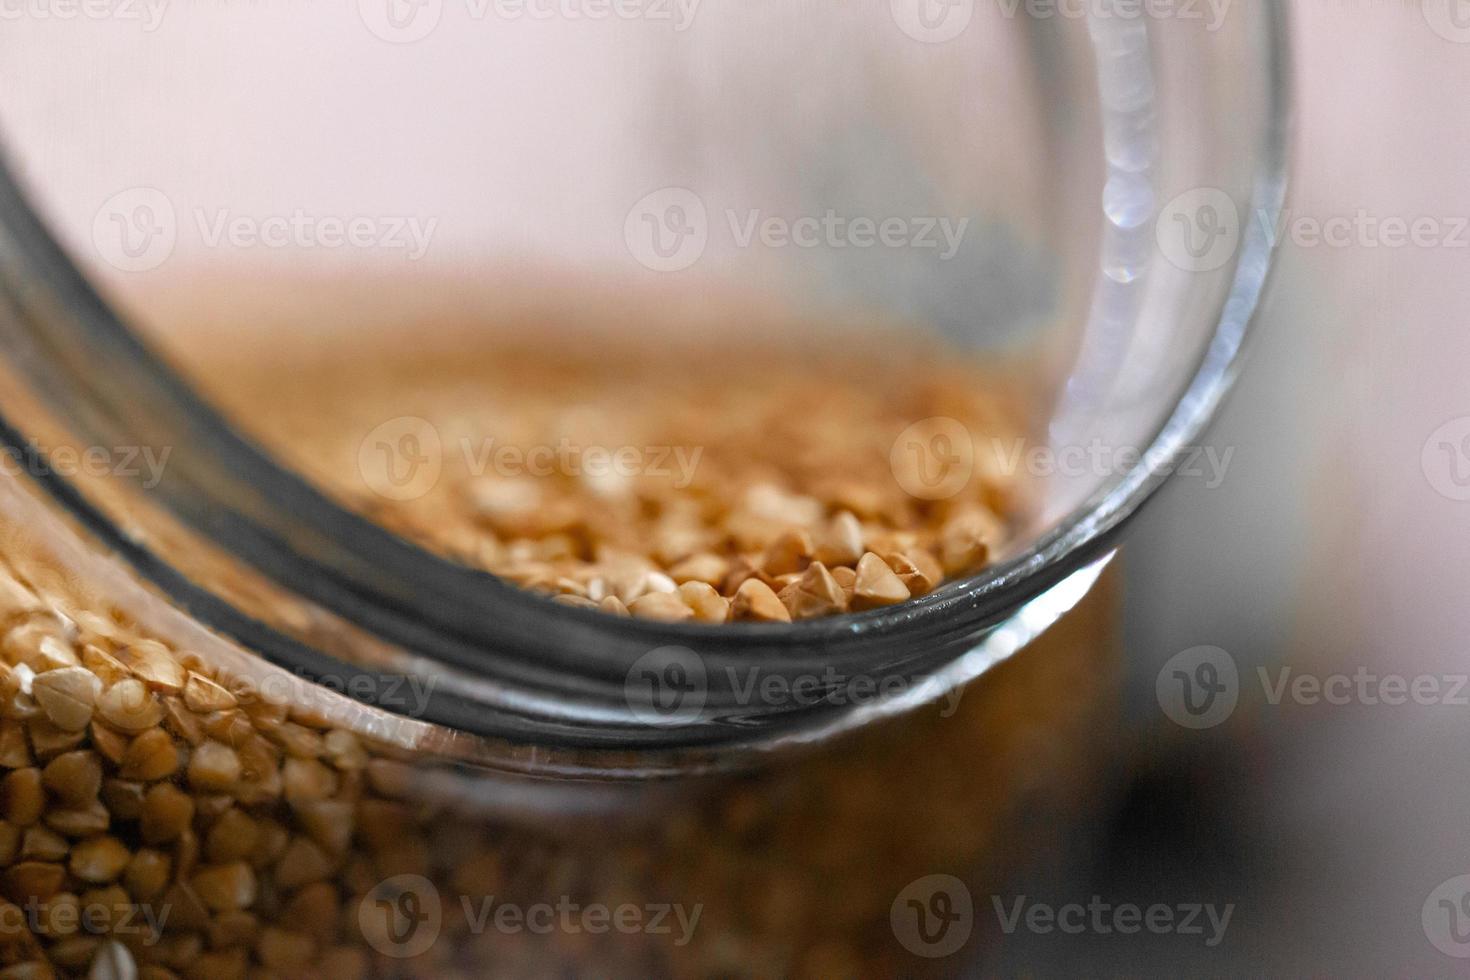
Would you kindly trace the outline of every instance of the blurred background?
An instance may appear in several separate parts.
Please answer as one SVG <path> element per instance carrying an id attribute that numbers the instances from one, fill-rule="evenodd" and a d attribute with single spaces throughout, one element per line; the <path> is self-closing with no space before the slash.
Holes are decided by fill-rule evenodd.
<path id="1" fill-rule="evenodd" d="M 1136 522 L 1124 551 L 1129 756 L 1114 817 L 1081 876 L 1036 881 L 1033 896 L 1055 903 L 1199 903 L 1233 910 L 1218 945 L 1196 936 L 1018 931 L 1003 940 L 986 972 L 1040 975 L 1302 973 L 1325 975 L 1464 975 L 1470 915 L 1453 880 L 1470 872 L 1470 701 L 1466 584 L 1470 577 L 1470 245 L 1470 3 L 1454 0 L 1294 0 L 1291 8 L 1298 120 L 1292 198 L 1275 232 L 1280 238 L 1274 286 L 1238 388 L 1204 442 L 1225 468 L 1176 477 Z M 141 175 L 137 145 L 108 145 L 108 86 L 128 83 L 114 65 L 93 75 L 74 59 L 46 97 L 0 105 L 0 121 L 33 153 L 31 175 L 48 174 L 62 233 L 84 239 L 99 201 Z M 1203 661 L 1233 671 L 1234 707 L 1200 728 L 1179 724 L 1169 693 L 1178 669 L 1193 677 Z M 65 53 L 66 34 L 29 21 L 25 43 L 0 41 L 0 84 L 38 92 L 34 79 Z M 302 72 L 369 89 L 387 113 L 413 115 L 404 93 L 377 88 L 340 53 L 301 64 Z M 244 159 L 266 166 L 277 115 L 245 102 L 231 107 Z M 366 182 L 421 165 L 409 140 L 379 140 Z M 137 84 L 191 86 L 211 65 L 135 63 Z M 1040 263 L 1025 247 L 1001 248 L 995 281 L 1026 280 Z M 1389 240 L 1382 224 L 1429 218 L 1441 232 L 1431 244 Z M 1015 173 L 1020 198 L 1045 197 L 1045 187 Z M 571 80 L 558 102 L 567 113 L 579 111 Z M 226 7 L 287 9 L 291 4 L 241 0 Z M 630 122 L 586 117 L 577 123 L 593 128 Z M 563 203 L 571 214 L 584 204 L 572 192 Z M 487 192 L 504 175 L 484 173 Z"/>

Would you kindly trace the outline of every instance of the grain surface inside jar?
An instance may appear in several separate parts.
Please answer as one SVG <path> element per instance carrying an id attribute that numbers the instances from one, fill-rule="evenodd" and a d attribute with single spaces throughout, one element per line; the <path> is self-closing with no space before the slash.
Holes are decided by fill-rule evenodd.
<path id="1" fill-rule="evenodd" d="M 934 341 L 880 331 L 758 328 L 741 323 L 722 333 L 682 336 L 675 327 L 634 343 L 566 328 L 532 336 L 501 333 L 459 348 L 386 356 L 367 342 L 319 357 L 287 340 L 270 359 L 246 360 L 224 372 L 203 359 L 195 369 L 210 394 L 258 438 L 345 503 L 442 553 L 572 607 L 671 622 L 784 622 L 869 611 L 926 595 L 947 582 L 980 572 L 1008 548 L 1028 506 L 1024 474 L 1014 472 L 1028 406 L 997 365 Z M 833 590 L 826 576 L 862 579 Z"/>

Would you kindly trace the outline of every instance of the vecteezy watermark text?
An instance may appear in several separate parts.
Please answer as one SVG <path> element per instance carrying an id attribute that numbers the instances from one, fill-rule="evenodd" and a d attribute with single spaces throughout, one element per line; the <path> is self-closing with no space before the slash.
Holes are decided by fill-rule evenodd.
<path id="1" fill-rule="evenodd" d="M 1020 930 L 1042 935 L 1057 933 L 1072 935 L 1131 935 L 1143 933 L 1200 937 L 1206 947 L 1214 948 L 1222 942 L 1235 909 L 1234 903 L 1218 906 L 1211 903 L 1154 903 L 1146 905 L 1109 902 L 1094 894 L 1086 903 L 1076 902 L 1056 904 L 1028 900 L 1024 895 L 1008 900 L 993 894 L 991 902 L 1002 932 L 1008 936 Z"/>
<path id="2" fill-rule="evenodd" d="M 1141 466 L 1164 475 L 1201 480 L 1208 490 L 1223 485 L 1235 453 L 1235 448 L 1193 445 L 1170 450 L 1111 444 L 1098 437 L 1085 444 L 1057 445 L 1031 442 L 1025 438 L 977 440 L 969 428 L 957 419 L 937 415 L 910 424 L 899 433 L 890 449 L 889 462 L 895 481 L 905 492 L 920 499 L 937 500 L 954 497 L 969 485 L 984 453 L 986 472 L 1008 477 L 1023 475 L 1043 479 L 1109 478 L 1121 476 Z"/>
<path id="3" fill-rule="evenodd" d="M 1268 242 L 1273 246 L 1287 239 L 1300 248 L 1359 248 L 1372 249 L 1433 248 L 1470 249 L 1470 217 L 1437 215 L 1382 215 L 1360 208 L 1350 214 L 1319 216 L 1295 213 L 1288 208 L 1274 215 L 1259 211 L 1257 216 Z"/>
<path id="4" fill-rule="evenodd" d="M 934 215 L 872 215 L 843 213 L 830 208 L 816 214 L 773 214 L 759 208 L 725 208 L 722 223 L 712 222 L 703 197 L 686 188 L 668 187 L 649 193 L 635 203 L 624 219 L 624 239 L 629 252 L 638 263 L 657 272 L 677 272 L 693 266 L 703 255 L 714 233 L 722 228 L 730 246 L 739 249 L 902 249 L 934 254 L 938 261 L 946 262 L 955 257 L 963 243 L 970 221 L 969 217 L 946 217 Z"/>
<path id="5" fill-rule="evenodd" d="M 148 902 L 104 903 L 79 901 L 75 895 L 58 895 L 46 900 L 33 895 L 24 897 L 14 896 L 20 904 L 7 901 L 0 904 L 0 936 L 9 937 L 29 933 L 33 935 L 70 935 L 77 932 L 93 935 L 139 936 L 143 945 L 154 945 L 161 937 L 173 907 L 168 904 L 155 905 Z"/>
<path id="6" fill-rule="evenodd" d="M 671 479 L 673 488 L 683 489 L 691 485 L 704 448 L 660 445 L 611 447 L 579 444 L 565 437 L 555 443 L 521 446 L 497 443 L 493 437 L 477 441 L 466 439 L 460 444 L 468 471 L 475 476 L 493 473 L 498 476 L 511 477 L 527 476 L 541 478 L 557 475 L 592 478 L 648 476 Z"/>
<path id="7" fill-rule="evenodd" d="M 438 224 L 437 217 L 422 218 L 412 215 L 356 216 L 317 215 L 298 208 L 288 213 L 261 215 L 239 214 L 228 208 L 195 208 L 193 215 L 201 240 L 206 247 L 328 249 L 352 248 L 402 251 L 410 261 L 417 261 L 427 252 Z"/>
<path id="8" fill-rule="evenodd" d="M 1115 21 L 1166 20 L 1201 22 L 1208 33 L 1218 31 L 1224 24 L 1234 0 L 998 0 L 1001 17 L 1012 20 L 1023 17 L 1040 21 L 1063 19 L 1068 20 Z M 977 0 L 890 0 L 890 10 L 894 21 L 903 33 L 922 43 L 941 44 L 953 40 L 965 32 L 974 17 Z"/>
<path id="9" fill-rule="evenodd" d="M 374 36 L 393 44 L 408 44 L 424 39 L 437 30 L 448 7 L 472 22 L 492 20 L 505 23 L 562 21 L 567 22 L 643 22 L 667 27 L 677 34 L 690 29 L 702 0 L 357 0 L 359 18 Z"/>
<path id="10" fill-rule="evenodd" d="M 478 935 L 491 931 L 506 935 L 529 933 L 536 935 L 598 935 L 611 934 L 664 936 L 672 946 L 683 947 L 692 940 L 703 911 L 703 903 L 659 902 L 611 904 L 579 901 L 568 895 L 540 901 L 512 901 L 493 895 L 457 895 L 460 917 L 471 934 Z M 358 908 L 358 921 L 365 938 L 379 953 L 396 958 L 410 958 L 426 952 L 438 939 L 443 926 L 443 899 L 437 886 L 421 875 L 401 874 L 381 881 L 362 898 Z"/>
<path id="11" fill-rule="evenodd" d="M 1350 670 L 1322 674 L 1283 666 L 1258 666 L 1254 672 L 1264 705 L 1399 707 L 1404 706 L 1431 707 L 1435 706 L 1470 707 L 1470 673 L 1417 674 L 1383 673 L 1361 664 Z M 1176 654 L 1161 668 L 1156 681 L 1157 700 L 1167 716 L 1181 726 L 1193 729 L 1211 728 L 1224 722 L 1233 714 L 1242 693 L 1241 671 L 1228 651 L 1216 646 L 1196 646 Z"/>
<path id="12" fill-rule="evenodd" d="M 143 33 L 153 33 L 161 24 L 172 0 L 0 0 L 0 21 L 72 21 L 77 19 L 92 21 L 114 21 L 138 25 Z"/>
<path id="13" fill-rule="evenodd" d="M 1035 900 L 1025 895 L 1005 896 L 992 894 L 988 899 L 1002 934 L 1011 935 L 1022 931 L 1040 935 L 1063 934 L 1067 935 L 1122 936 L 1144 934 L 1198 937 L 1207 948 L 1216 948 L 1224 940 L 1236 905 L 1196 902 L 1140 904 L 1108 901 L 1096 894 L 1087 900 L 1056 903 Z M 949 874 L 932 874 L 911 882 L 898 893 L 890 908 L 890 925 L 898 941 L 913 954 L 930 959 L 950 956 L 962 949 L 973 931 L 976 905 L 965 882 Z"/>
<path id="14" fill-rule="evenodd" d="M 464 437 L 454 441 L 464 471 L 473 478 L 495 476 L 513 480 L 562 476 L 599 481 L 628 479 L 643 476 L 667 480 L 674 489 L 686 489 L 693 481 L 703 455 L 703 446 L 637 445 L 609 446 L 579 443 L 565 436 L 555 442 L 524 445 L 500 441 L 495 437 Z M 370 490 L 390 500 L 413 500 L 430 492 L 437 484 L 444 468 L 447 449 L 436 425 L 418 416 L 401 416 L 378 425 L 365 436 L 358 448 L 358 472 Z"/>
<path id="15" fill-rule="evenodd" d="M 461 907 L 473 933 L 492 928 L 503 935 L 524 932 L 543 935 L 554 933 L 575 934 L 579 933 L 602 934 L 606 933 L 668 935 L 672 944 L 681 947 L 689 943 L 702 913 L 702 905 L 685 906 L 681 903 L 623 903 L 611 906 L 601 903 L 581 904 L 564 895 L 553 902 L 535 902 L 522 904 L 497 900 L 495 896 L 484 896 L 475 901 L 469 896 L 461 896 Z"/>
<path id="16" fill-rule="evenodd" d="M 1151 20 L 1172 20 L 1201 22 L 1209 33 L 1218 31 L 1224 24 L 1234 0 L 998 0 L 1003 16 L 1012 20 L 1021 15 L 1034 20 L 1110 20 L 1128 21 Z"/>
<path id="17" fill-rule="evenodd" d="M 281 706 L 319 707 L 324 710 L 336 708 L 341 697 L 388 710 L 412 718 L 423 718 L 439 679 L 433 676 L 362 670 L 338 673 L 306 673 L 271 670 L 254 677 L 221 675 L 217 682 L 241 705 L 259 704 Z M 145 700 L 152 696 L 146 691 L 141 691 L 138 698 Z"/>
<path id="18" fill-rule="evenodd" d="M 137 479 L 145 489 L 155 489 L 161 482 L 172 450 L 172 446 L 94 446 L 82 447 L 62 445 L 48 447 L 32 442 L 23 447 L 7 446 L 0 448 L 0 472 L 7 476 L 29 476 L 35 478 L 58 476 L 69 479 L 81 476 L 96 477 L 117 476 Z"/>
<path id="19" fill-rule="evenodd" d="M 667 646 L 651 650 L 633 662 L 625 677 L 625 700 L 637 719 L 651 725 L 685 725 L 704 718 L 715 679 L 727 695 L 719 710 L 757 706 L 774 710 L 812 707 L 820 705 L 853 707 L 887 702 L 906 693 L 922 680 L 905 674 L 846 673 L 831 665 L 818 670 L 789 674 L 763 668 L 726 666 L 713 676 L 703 657 L 687 647 Z M 936 701 L 941 717 L 950 718 L 958 709 L 964 688 L 956 687 L 944 692 Z"/>
<path id="20" fill-rule="evenodd" d="M 968 216 L 957 219 L 933 216 L 875 218 L 861 215 L 848 216 L 829 209 L 822 214 L 792 217 L 766 214 L 757 208 L 741 213 L 728 208 L 724 213 L 731 237 L 737 247 L 748 248 L 756 242 L 768 248 L 869 248 L 937 250 L 939 261 L 949 261 L 958 251 L 970 222 Z"/>
<path id="21" fill-rule="evenodd" d="M 409 261 L 418 261 L 428 252 L 438 225 L 438 217 L 402 214 L 319 214 L 299 207 L 285 212 L 243 213 L 229 207 L 195 207 L 189 212 L 192 222 L 182 221 L 172 199 L 157 187 L 134 187 L 115 193 L 100 206 L 93 218 L 92 241 L 99 257 L 121 271 L 142 272 L 159 267 L 173 254 L 182 234 L 192 230 L 200 247 L 213 249 L 318 250 L 370 250 L 403 255 Z"/>
<path id="22" fill-rule="evenodd" d="M 1213 272 L 1224 267 L 1237 255 L 1246 236 L 1255 231 L 1269 248 L 1288 243 L 1298 249 L 1358 249 L 1367 250 L 1431 249 L 1470 250 L 1470 216 L 1446 214 L 1383 214 L 1364 208 L 1336 214 L 1309 214 L 1286 209 L 1257 209 L 1252 212 L 1240 207 L 1232 196 L 1219 188 L 1199 187 L 1179 193 L 1159 210 L 1155 220 L 1155 236 L 1160 253 L 1174 266 L 1190 272 Z"/>
<path id="23" fill-rule="evenodd" d="M 1208 489 L 1215 489 L 1223 484 L 1234 455 L 1235 447 L 1187 446 L 1176 452 L 1127 446 L 1114 446 L 1097 437 L 1084 445 L 1049 446 L 1028 444 L 1024 439 L 1007 440 L 992 438 L 992 449 L 1004 475 L 1024 474 L 1042 478 L 1057 476 L 1068 478 L 1121 476 L 1142 464 L 1157 472 L 1177 477 L 1200 479 Z"/>

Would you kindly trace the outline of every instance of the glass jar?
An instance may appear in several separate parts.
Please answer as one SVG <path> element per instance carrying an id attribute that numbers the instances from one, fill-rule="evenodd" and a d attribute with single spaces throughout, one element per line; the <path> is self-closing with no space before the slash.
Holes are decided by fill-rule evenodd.
<path id="1" fill-rule="evenodd" d="M 11 462 L 0 488 L 4 677 L 0 846 L 5 976 L 876 975 L 958 969 L 981 960 L 996 931 L 976 895 L 1065 852 L 1106 798 L 1118 673 L 1106 568 L 1122 525 L 1169 473 L 1227 389 L 1270 264 L 1267 233 L 1284 191 L 1284 14 L 1275 2 L 1219 11 L 1109 0 L 1077 5 L 869 4 L 455 3 L 360 0 L 356 10 L 221 4 L 210 8 L 100 6 L 80 20 L 28 5 L 1 46 L 13 82 L 1 111 L 12 168 L 0 178 L 1 436 Z M 555 604 L 410 538 L 328 490 L 272 411 L 270 386 L 232 395 L 231 378 L 257 364 L 289 388 L 293 358 L 365 350 L 392 363 L 526 329 L 550 347 L 570 321 L 610 346 L 675 328 L 742 342 L 767 322 L 788 333 L 818 322 L 897 346 L 935 341 L 989 359 L 1020 394 L 1027 503 L 991 564 L 914 600 L 871 612 L 778 624 L 659 624 Z M 385 393 L 383 424 L 409 419 Z"/>

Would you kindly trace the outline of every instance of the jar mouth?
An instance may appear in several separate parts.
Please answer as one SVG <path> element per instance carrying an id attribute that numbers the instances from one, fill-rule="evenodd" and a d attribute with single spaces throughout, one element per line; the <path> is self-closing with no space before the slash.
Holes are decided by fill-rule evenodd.
<path id="1" fill-rule="evenodd" d="M 831 727 L 845 707 L 825 702 L 755 706 L 740 702 L 725 675 L 757 663 L 765 676 L 786 680 L 833 668 L 848 676 L 903 677 L 911 684 L 937 675 L 1037 597 L 1097 563 L 1112 550 L 1125 523 L 1167 478 L 1175 461 L 1208 422 L 1231 383 L 1270 269 L 1273 244 L 1259 221 L 1244 229 L 1233 280 L 1187 389 L 1132 468 L 1102 487 L 1023 551 L 967 578 L 947 583 L 927 595 L 881 610 L 782 624 L 670 624 L 614 617 L 561 605 L 430 552 L 343 507 L 239 434 L 125 324 L 53 239 L 8 168 L 0 166 L 0 281 L 7 313 L 0 337 L 22 355 L 23 370 L 61 416 L 82 421 L 93 444 L 174 445 L 177 463 L 150 494 L 178 519 L 291 594 L 466 680 L 430 693 L 417 718 L 459 731 L 532 744 L 642 748 L 745 742 L 755 733 Z M 47 466 L 40 484 L 93 535 L 201 622 L 304 678 L 361 674 L 366 692 L 383 686 L 386 675 L 358 668 L 258 620 L 196 583 Z M 1285 10 L 1273 2 L 1267 16 L 1267 114 L 1251 200 L 1256 213 L 1277 213 L 1285 198 L 1289 107 Z M 630 671 L 653 650 L 692 650 L 707 674 L 699 715 L 652 725 L 627 703 Z M 7 408 L 0 410 L 0 441 L 16 455 L 36 452 Z M 361 699 L 390 712 L 397 708 L 369 692 Z"/>

